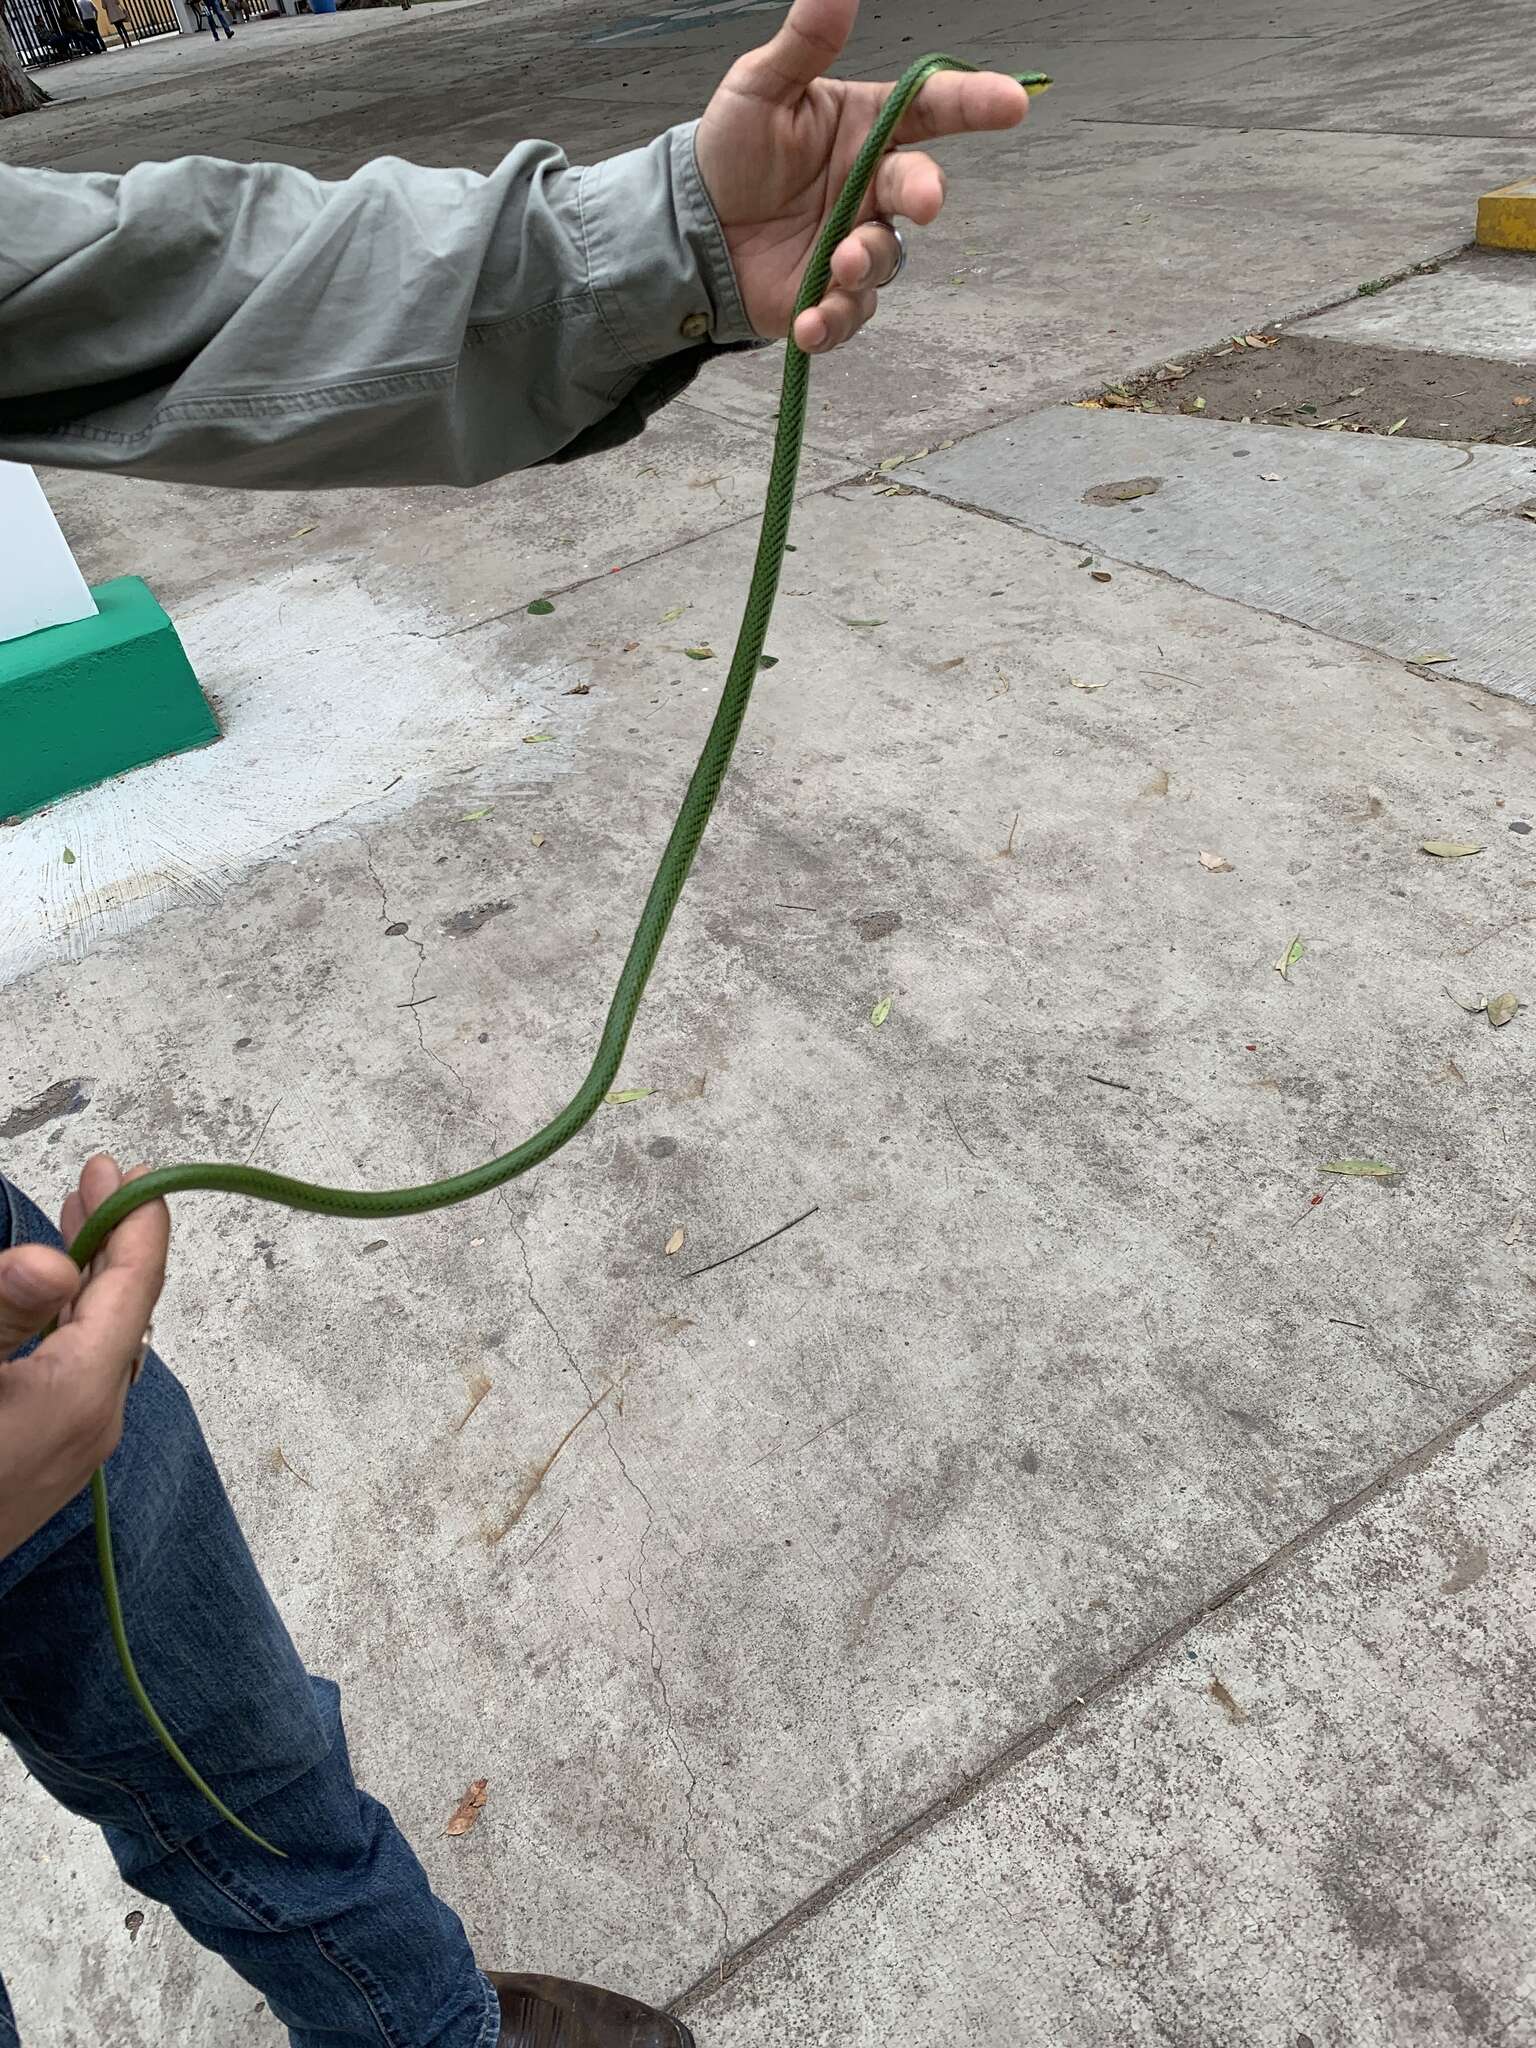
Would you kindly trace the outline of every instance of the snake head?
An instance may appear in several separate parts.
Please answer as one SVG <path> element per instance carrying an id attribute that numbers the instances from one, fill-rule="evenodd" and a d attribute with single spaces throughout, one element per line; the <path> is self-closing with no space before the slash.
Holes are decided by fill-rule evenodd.
<path id="1" fill-rule="evenodd" d="M 1024 87 L 1031 97 L 1035 96 L 1049 89 L 1054 81 L 1049 75 L 1041 72 L 1022 72 L 1009 75 Z"/>

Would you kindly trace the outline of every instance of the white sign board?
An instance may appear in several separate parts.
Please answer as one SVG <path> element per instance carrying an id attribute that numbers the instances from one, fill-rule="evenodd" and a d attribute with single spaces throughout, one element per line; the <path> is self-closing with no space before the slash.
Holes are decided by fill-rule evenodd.
<path id="1" fill-rule="evenodd" d="M 0 643 L 41 629 L 93 616 L 98 609 L 69 549 L 34 472 L 26 466 L 0 461 Z"/>

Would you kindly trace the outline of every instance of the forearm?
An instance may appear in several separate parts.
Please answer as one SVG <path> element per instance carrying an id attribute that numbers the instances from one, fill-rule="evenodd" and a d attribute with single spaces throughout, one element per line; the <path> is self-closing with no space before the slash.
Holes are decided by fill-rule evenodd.
<path id="1" fill-rule="evenodd" d="M 378 160 L 344 183 L 325 183 L 289 167 L 191 159 L 139 167 L 122 178 L 0 169 L 0 456 L 30 462 L 258 488 L 474 482 L 633 432 L 647 411 L 682 387 L 710 347 L 751 339 L 722 235 L 695 165 L 691 126 L 589 170 L 573 168 L 547 143 L 520 144 L 490 176 Z"/>

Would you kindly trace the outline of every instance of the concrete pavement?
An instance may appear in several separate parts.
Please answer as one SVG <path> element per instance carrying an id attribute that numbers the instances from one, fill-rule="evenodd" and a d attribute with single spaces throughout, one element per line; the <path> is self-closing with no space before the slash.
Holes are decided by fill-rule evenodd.
<path id="1" fill-rule="evenodd" d="M 629 1055 L 631 1102 L 502 1200 L 377 1231 L 186 1200 L 159 1337 L 195 1395 L 242 1515 L 306 1657 L 341 1680 L 362 1773 L 395 1808 L 484 1954 L 682 1999 L 705 2048 L 800 2041 L 1536 2042 L 1523 1939 L 1530 1853 L 1528 1015 L 1496 1030 L 1451 997 L 1528 988 L 1532 711 L 1216 589 L 1012 522 L 888 460 L 994 429 L 1042 432 L 1042 407 L 1249 327 L 1316 309 L 1469 238 L 1476 195 L 1529 169 L 1516 12 L 1484 9 L 1474 35 L 1427 7 L 1272 5 L 918 10 L 888 1 L 859 31 L 870 65 L 937 41 L 1061 73 L 1020 138 L 950 149 L 953 203 L 864 345 L 818 370 L 796 540 L 758 705 Z M 5 833 L 5 1169 L 51 1200 L 92 1145 L 158 1158 L 250 1155 L 315 1177 L 401 1182 L 472 1161 L 538 1123 L 577 1077 L 718 680 L 682 648 L 730 645 L 775 404 L 767 358 L 719 365 L 632 450 L 476 492 L 268 499 L 51 476 L 49 492 L 90 576 L 145 574 L 226 710 L 228 739 Z M 238 36 L 218 96 L 171 73 L 0 128 L 0 151 L 83 169 L 206 147 L 344 171 L 379 150 L 484 164 L 527 131 L 595 155 L 691 111 L 763 10 L 644 16 L 487 3 Z M 250 1994 L 152 1908 L 131 1940 L 105 1850 L 12 1770 L 0 1776 L 0 1840 L 19 1885 L 0 1959 L 29 2041 L 260 2043 L 279 2037 Z M 1411 52 L 1441 96 L 1400 105 L 1379 81 Z M 490 1793 L 469 1836 L 439 1832 L 469 1779 Z M 761 1251 L 687 1277 L 814 1208 Z M 1418 850 L 1440 836 L 1485 848 L 1446 862 Z M 1393 1168 L 1382 1180 L 1325 1174 L 1342 1158 Z"/>

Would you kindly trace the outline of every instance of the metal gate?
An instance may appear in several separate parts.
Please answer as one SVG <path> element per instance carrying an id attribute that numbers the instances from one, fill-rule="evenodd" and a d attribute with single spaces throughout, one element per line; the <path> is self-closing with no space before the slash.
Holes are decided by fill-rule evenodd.
<path id="1" fill-rule="evenodd" d="M 8 27 L 25 65 L 34 67 L 91 52 L 79 33 L 78 13 L 73 0 L 0 0 L 0 16 Z M 128 35 L 134 40 L 180 32 L 181 25 L 170 0 L 126 0 Z M 101 34 L 111 41 L 117 34 L 97 1 L 97 20 Z"/>
<path id="2" fill-rule="evenodd" d="M 129 32 L 135 38 L 156 36 L 180 31 L 180 24 L 170 0 L 126 0 Z"/>

